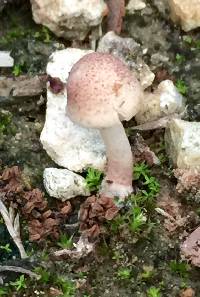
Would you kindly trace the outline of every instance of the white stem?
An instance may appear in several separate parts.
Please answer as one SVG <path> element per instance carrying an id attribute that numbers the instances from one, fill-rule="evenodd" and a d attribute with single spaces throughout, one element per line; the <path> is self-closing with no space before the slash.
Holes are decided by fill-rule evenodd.
<path id="1" fill-rule="evenodd" d="M 129 142 L 122 124 L 120 123 L 116 125 L 108 128 L 101 129 L 101 134 L 106 147 L 107 161 L 107 165 L 106 176 L 102 184 L 101 194 L 111 197 L 117 196 L 123 198 L 124 198 L 132 192 L 132 181 L 133 159 L 131 149 Z"/>

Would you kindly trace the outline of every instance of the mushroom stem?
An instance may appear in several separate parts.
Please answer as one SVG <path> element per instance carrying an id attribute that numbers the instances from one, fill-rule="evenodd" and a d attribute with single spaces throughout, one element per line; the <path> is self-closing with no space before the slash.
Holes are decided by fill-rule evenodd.
<path id="1" fill-rule="evenodd" d="M 129 195 L 132 191 L 132 181 L 133 159 L 130 143 L 129 142 L 122 124 L 120 121 L 117 125 L 110 127 L 101 129 L 100 132 L 106 147 L 107 160 L 107 164 L 106 175 L 101 187 L 100 193 L 108 197 L 116 197 L 124 198 Z"/>

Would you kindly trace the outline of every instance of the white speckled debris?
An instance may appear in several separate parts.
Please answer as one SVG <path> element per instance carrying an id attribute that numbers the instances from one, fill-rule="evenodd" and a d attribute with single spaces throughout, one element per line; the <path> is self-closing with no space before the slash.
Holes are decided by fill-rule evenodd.
<path id="1" fill-rule="evenodd" d="M 14 63 L 14 59 L 10 56 L 10 52 L 8 51 L 0 51 L 0 67 L 13 67 Z"/>
<path id="2" fill-rule="evenodd" d="M 127 13 L 130 14 L 134 14 L 136 11 L 144 9 L 146 6 L 145 2 L 141 0 L 130 0 L 127 5 L 126 8 Z"/>
<path id="3" fill-rule="evenodd" d="M 63 37 L 67 39 L 77 40 L 83 40 L 87 35 L 91 29 L 101 24 L 103 17 L 107 14 L 108 10 L 106 3 L 102 0 L 54 0 L 31 0 L 32 7 L 33 17 L 36 23 L 42 24 L 46 26 L 58 36 Z"/>
<path id="4" fill-rule="evenodd" d="M 47 167 L 44 171 L 43 176 L 43 180 L 45 188 L 47 192 L 50 196 L 58 199 L 62 201 L 64 201 L 77 196 L 89 196 L 90 194 L 86 187 L 86 183 L 84 178 L 81 176 L 70 171 L 66 169 L 48 168 Z"/>
<path id="5" fill-rule="evenodd" d="M 181 169 L 200 169 L 200 122 L 189 122 L 178 119 L 175 119 L 170 122 L 168 127 L 165 133 L 165 140 L 168 153 L 170 158 L 173 162 L 175 166 Z"/>
<path id="6" fill-rule="evenodd" d="M 47 100 L 46 121 L 40 138 L 44 148 L 52 159 L 59 165 L 73 171 L 81 171 L 88 167 L 92 167 L 103 170 L 106 161 L 105 152 L 105 148 L 99 132 L 94 129 L 85 129 L 71 122 L 71 121 L 66 115 L 67 96 L 65 92 L 54 95 L 48 87 L 47 94 Z M 92 51 L 70 48 L 59 51 L 57 51 L 51 55 L 50 60 L 47 66 L 47 73 L 53 77 L 59 77 L 64 82 L 66 82 L 72 66 L 83 56 Z"/>
<path id="7" fill-rule="evenodd" d="M 137 114 L 135 118 L 138 124 L 142 124 L 148 122 L 153 121 L 165 116 L 173 114 L 178 114 L 182 113 L 185 109 L 185 101 L 183 97 L 178 91 L 176 87 L 174 86 L 173 82 L 169 80 L 166 80 L 161 82 L 156 90 L 152 93 L 147 93 L 147 92 L 144 94 L 143 107 L 141 110 L 141 112 Z"/>

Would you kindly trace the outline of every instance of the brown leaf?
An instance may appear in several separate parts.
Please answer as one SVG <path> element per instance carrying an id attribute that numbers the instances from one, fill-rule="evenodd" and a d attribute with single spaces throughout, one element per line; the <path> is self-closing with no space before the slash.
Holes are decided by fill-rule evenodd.
<path id="1" fill-rule="evenodd" d="M 108 209 L 105 214 L 105 219 L 107 220 L 111 220 L 118 214 L 119 210 L 119 208 L 118 207 L 114 205 L 114 206 Z"/>
<path id="2" fill-rule="evenodd" d="M 72 207 L 70 202 L 69 201 L 65 204 L 67 205 L 65 205 L 60 209 L 60 213 L 63 215 L 67 215 L 72 211 Z"/>
<path id="3" fill-rule="evenodd" d="M 28 201 L 25 205 L 23 209 L 23 212 L 29 214 L 35 208 L 36 208 L 41 211 L 45 209 L 47 206 L 47 202 L 44 198 L 43 193 L 38 189 L 34 189 L 31 191 L 27 191 L 29 192 L 24 193 L 24 198 Z"/>
<path id="4" fill-rule="evenodd" d="M 107 30 L 109 31 L 113 31 L 119 35 L 122 29 L 123 18 L 125 15 L 125 0 L 107 0 L 107 3 L 109 11 L 107 19 Z"/>
<path id="5" fill-rule="evenodd" d="M 29 233 L 29 237 L 30 241 L 35 241 L 40 239 L 43 234 L 44 231 L 42 225 L 39 221 L 39 220 L 34 219 L 36 220 L 31 220 L 29 223 L 28 227 Z"/>
<path id="6" fill-rule="evenodd" d="M 80 209 L 79 216 L 79 220 L 83 222 L 85 222 L 88 218 L 89 211 L 86 207 L 85 209 L 83 204 Z"/>
<path id="7" fill-rule="evenodd" d="M 98 203 L 104 207 L 106 209 L 108 209 L 114 206 L 112 205 L 115 205 L 114 200 L 111 198 L 105 196 L 102 196 L 98 199 Z"/>
<path id="8" fill-rule="evenodd" d="M 10 180 L 12 178 L 19 178 L 21 175 L 21 173 L 18 166 L 14 166 L 10 168 L 6 168 L 3 172 L 1 178 L 2 180 L 7 181 L 5 180 Z"/>
<path id="9" fill-rule="evenodd" d="M 44 223 L 44 227 L 47 229 L 51 229 L 53 227 L 58 225 L 58 221 L 57 220 L 52 218 L 49 218 L 45 220 Z"/>
<path id="10" fill-rule="evenodd" d="M 95 238 L 99 236 L 100 234 L 100 226 L 99 228 L 98 224 L 93 225 L 90 229 L 85 230 L 84 233 L 87 237 L 91 238 Z"/>
<path id="11" fill-rule="evenodd" d="M 89 218 L 93 218 L 98 216 L 99 215 L 103 214 L 104 210 L 102 206 L 98 203 L 98 201 L 96 202 L 91 204 L 91 209 L 89 213 Z"/>
<path id="12" fill-rule="evenodd" d="M 51 216 L 52 212 L 51 210 L 48 210 L 44 212 L 42 216 L 45 220 L 46 219 Z"/>
<path id="13" fill-rule="evenodd" d="M 20 180 L 21 175 L 21 171 L 20 171 L 18 166 L 14 166 L 10 168 L 6 168 L 3 172 L 1 177 L 0 178 L 1 180 L 5 182 L 5 183 L 1 189 L 2 192 L 11 193 L 11 192 L 18 193 L 22 191 L 23 187 Z"/>

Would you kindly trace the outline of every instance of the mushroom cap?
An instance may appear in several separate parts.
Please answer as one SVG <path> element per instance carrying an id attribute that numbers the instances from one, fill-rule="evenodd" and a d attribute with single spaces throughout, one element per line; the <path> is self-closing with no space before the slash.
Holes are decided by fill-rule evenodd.
<path id="1" fill-rule="evenodd" d="M 136 77 L 121 60 L 107 53 L 95 53 L 90 53 L 81 58 L 71 69 L 67 83 L 67 94 L 68 98 L 67 103 L 67 114 L 71 120 L 85 127 L 100 128 L 110 127 L 115 125 L 124 120 L 130 120 L 139 111 L 143 92 L 139 83 Z"/>

